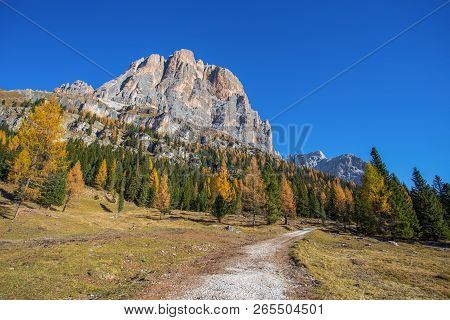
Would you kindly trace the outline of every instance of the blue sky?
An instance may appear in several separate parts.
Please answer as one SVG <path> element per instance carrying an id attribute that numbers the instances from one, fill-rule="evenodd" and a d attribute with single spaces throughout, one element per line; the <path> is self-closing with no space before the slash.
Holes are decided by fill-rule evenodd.
<path id="1" fill-rule="evenodd" d="M 216 3 L 209 1 L 186 2 L 142 1 L 18 1 L 6 0 L 10 5 L 78 50 L 116 76 L 124 71 L 132 61 L 152 53 L 168 56 L 175 50 L 185 48 L 192 50 L 197 57 L 209 63 L 227 67 L 237 75 L 243 84 L 253 107 L 258 110 L 263 118 L 270 119 L 283 109 L 440 5 L 445 0 L 355 1 L 290 1 L 255 2 L 231 1 Z M 450 175 L 450 4 L 372 56 L 272 122 L 280 126 L 311 124 L 312 130 L 302 150 L 308 152 L 320 149 L 329 157 L 349 152 L 368 159 L 371 146 L 376 146 L 390 169 L 409 185 L 412 167 L 417 166 L 428 180 L 438 173 L 448 182 Z M 0 2 L 0 34 L 3 44 L 0 53 L 0 89 L 28 88 L 50 90 L 63 83 L 81 79 L 96 87 L 109 80 L 111 76 L 66 47 Z M 284 144 L 278 143 L 274 146 L 283 154 L 292 151 Z"/>

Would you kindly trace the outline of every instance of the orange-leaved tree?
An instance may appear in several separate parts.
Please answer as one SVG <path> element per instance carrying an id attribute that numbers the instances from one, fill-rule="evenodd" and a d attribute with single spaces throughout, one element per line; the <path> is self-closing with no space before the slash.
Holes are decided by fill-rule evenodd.
<path id="1" fill-rule="evenodd" d="M 252 213 L 253 219 L 253 227 L 256 223 L 256 217 L 258 214 L 262 214 L 266 204 L 266 196 L 264 182 L 257 162 L 256 157 L 252 157 L 249 167 L 245 176 L 242 191 L 243 206 L 244 210 Z"/>
<path id="2" fill-rule="evenodd" d="M 292 189 L 291 184 L 287 179 L 285 175 L 283 174 L 281 178 L 280 188 L 281 196 L 281 208 L 284 215 L 285 223 L 287 226 L 288 222 L 288 217 L 292 217 L 295 216 L 296 209 L 296 205 L 294 195 Z"/>
<path id="3" fill-rule="evenodd" d="M 64 212 L 66 208 L 69 201 L 74 197 L 75 197 L 83 192 L 84 186 L 83 174 L 81 168 L 80 162 L 78 161 L 69 171 L 67 175 L 67 197 L 62 211 Z"/>
<path id="4" fill-rule="evenodd" d="M 160 214 L 165 214 L 169 211 L 170 205 L 170 195 L 168 183 L 168 178 L 167 173 L 163 173 L 160 180 L 159 185 L 156 192 L 155 199 L 154 203 L 156 208 L 160 211 Z M 161 215 L 160 216 L 161 219 Z"/>
<path id="5" fill-rule="evenodd" d="M 63 114 L 60 106 L 54 97 L 50 99 L 42 102 L 36 106 L 34 111 L 25 119 L 17 133 L 17 142 L 22 148 L 19 154 L 13 162 L 12 167 L 9 173 L 9 180 L 17 185 L 17 196 L 18 202 L 14 220 L 18 215 L 20 207 L 26 198 L 37 199 L 40 193 L 39 190 L 49 175 L 65 169 L 67 165 L 66 160 L 66 144 L 63 140 L 65 131 L 62 125 Z"/>
<path id="6" fill-rule="evenodd" d="M 107 180 L 107 166 L 106 161 L 107 160 L 103 159 L 99 168 L 96 176 L 94 182 L 95 187 L 100 190 L 104 188 L 106 184 Z"/>

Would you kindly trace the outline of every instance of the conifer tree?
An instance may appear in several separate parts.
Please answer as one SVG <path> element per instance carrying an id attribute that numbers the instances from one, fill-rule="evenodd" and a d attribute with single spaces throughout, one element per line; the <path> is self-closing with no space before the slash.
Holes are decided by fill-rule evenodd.
<path id="1" fill-rule="evenodd" d="M 225 202 L 225 201 L 221 193 L 220 193 L 216 196 L 212 209 L 212 215 L 217 218 L 218 222 L 221 223 L 223 218 L 226 214 L 228 210 L 227 206 L 229 205 Z"/>
<path id="2" fill-rule="evenodd" d="M 44 183 L 40 190 L 40 194 L 37 202 L 45 208 L 49 208 L 53 205 L 59 206 L 63 205 L 66 194 L 66 178 L 64 174 L 60 172 L 54 174 L 50 174 Z"/>
<path id="3" fill-rule="evenodd" d="M 137 199 L 137 205 L 141 207 L 146 206 L 148 202 L 149 195 L 150 189 L 149 178 L 148 176 L 144 176 L 143 178 Z"/>
<path id="4" fill-rule="evenodd" d="M 372 148 L 371 154 L 372 156 L 372 163 L 376 169 L 382 176 L 389 192 L 389 202 L 390 210 L 389 214 L 381 221 L 386 223 L 386 236 L 389 232 L 391 237 L 396 238 L 411 238 L 419 234 L 419 229 L 417 217 L 412 205 L 412 201 L 405 186 L 403 186 L 395 175 L 390 175 L 378 152 L 375 148 Z"/>
<path id="5" fill-rule="evenodd" d="M 2 145 L 6 145 L 7 141 L 5 132 L 2 130 L 0 130 L 0 144 Z"/>
<path id="6" fill-rule="evenodd" d="M 357 220 L 359 229 L 368 234 L 386 234 L 386 226 L 384 222 L 391 209 L 388 202 L 390 194 L 385 184 L 383 177 L 372 164 L 366 164 L 365 171 L 361 188 L 358 194 L 357 209 Z"/>
<path id="7" fill-rule="evenodd" d="M 99 190 L 105 188 L 107 179 L 107 164 L 105 159 L 103 159 L 99 168 L 96 175 L 94 183 L 95 187 Z"/>
<path id="8" fill-rule="evenodd" d="M 407 189 L 398 179 L 395 175 L 391 175 L 389 182 L 389 187 L 391 191 L 391 195 L 389 199 L 389 203 L 391 207 L 392 214 L 390 224 L 392 238 L 400 238 L 409 239 L 419 235 L 420 231 L 420 227 L 412 201 Z"/>
<path id="9" fill-rule="evenodd" d="M 308 190 L 305 183 L 302 181 L 299 186 L 297 192 L 297 202 L 296 206 L 297 210 L 297 215 L 303 217 L 308 217 L 309 215 L 309 210 L 310 206 Z"/>
<path id="10" fill-rule="evenodd" d="M 387 179 L 389 177 L 389 173 L 376 148 L 374 147 L 372 147 L 371 152 L 371 156 L 372 158 L 371 163 L 376 169 L 383 177 L 385 179 Z"/>
<path id="11" fill-rule="evenodd" d="M 283 174 L 281 178 L 280 188 L 281 190 L 281 205 L 282 211 L 284 215 L 284 222 L 287 226 L 288 222 L 288 217 L 290 217 L 294 216 L 296 211 L 296 207 L 295 200 L 290 182 L 287 180 L 285 175 Z"/>
<path id="12" fill-rule="evenodd" d="M 67 197 L 62 211 L 64 212 L 70 200 L 79 195 L 83 192 L 84 186 L 83 174 L 81 168 L 80 161 L 78 161 L 69 171 L 67 175 Z"/>
<path id="13" fill-rule="evenodd" d="M 157 192 L 155 198 L 155 207 L 159 210 L 161 214 L 165 214 L 169 212 L 170 204 L 170 196 L 168 182 L 168 177 L 166 173 L 163 173 L 161 177 L 161 178 Z"/>
<path id="14" fill-rule="evenodd" d="M 155 196 L 159 188 L 159 177 L 156 168 L 155 168 L 150 159 L 149 163 L 149 167 L 151 167 L 152 168 L 150 173 L 149 182 L 149 194 L 147 204 L 150 208 L 151 207 L 155 204 L 154 203 Z"/>
<path id="15" fill-rule="evenodd" d="M 444 212 L 441 204 L 436 195 L 425 181 L 417 168 L 414 168 L 413 173 L 413 179 L 414 185 L 411 192 L 411 196 L 416 214 L 419 221 L 423 238 L 426 239 L 436 240 L 440 238 L 444 238 L 446 235 L 446 227 L 443 220 Z"/>
<path id="16" fill-rule="evenodd" d="M 125 197 L 127 201 L 133 202 L 137 203 L 137 199 L 139 194 L 140 186 L 138 179 L 139 179 L 137 175 L 133 174 L 126 185 L 125 192 Z"/>
<path id="17" fill-rule="evenodd" d="M 219 171 L 214 180 L 214 191 L 216 195 L 221 194 L 223 199 L 226 203 L 230 203 L 233 199 L 234 196 L 232 187 L 228 179 L 228 172 L 227 165 L 225 161 L 225 159 L 223 159 L 221 163 L 221 166 Z"/>
<path id="18" fill-rule="evenodd" d="M 49 175 L 60 171 L 64 171 L 67 165 L 65 160 L 66 154 L 65 148 L 66 144 L 63 142 L 64 129 L 61 125 L 62 121 L 62 115 L 61 108 L 54 97 L 49 100 L 42 102 L 36 106 L 34 111 L 23 122 L 16 136 L 22 150 L 13 162 L 11 170 L 9 173 L 9 179 L 19 187 L 16 190 L 18 201 L 17 207 L 14 219 L 16 219 L 21 205 L 25 198 L 30 198 L 37 199 L 39 195 L 39 190 Z"/>
<path id="19" fill-rule="evenodd" d="M 279 185 L 277 177 L 272 168 L 267 161 L 264 169 L 263 176 L 265 182 L 265 186 L 267 199 L 267 220 L 268 224 L 273 224 L 282 216 L 281 207 L 280 192 Z"/>
<path id="20" fill-rule="evenodd" d="M 124 171 L 121 181 L 119 191 L 119 195 L 117 212 L 119 213 L 123 211 L 124 207 L 124 193 L 126 178 L 126 171 Z"/>
<path id="21" fill-rule="evenodd" d="M 113 159 L 111 163 L 111 165 L 109 169 L 107 186 L 107 190 L 111 192 L 111 191 L 114 192 L 114 190 L 116 183 L 116 179 L 117 163 L 116 159 Z"/>
<path id="22" fill-rule="evenodd" d="M 244 179 L 242 194 L 243 205 L 243 209 L 248 212 L 251 212 L 253 217 L 253 227 L 256 223 L 256 216 L 261 215 L 266 205 L 266 195 L 264 183 L 255 157 L 252 157 L 250 164 Z"/>
<path id="23" fill-rule="evenodd" d="M 444 183 L 442 179 L 438 176 L 436 175 L 433 181 L 433 188 L 441 203 L 444 209 L 444 219 L 446 222 L 448 229 L 450 226 L 450 187 L 449 183 Z"/>

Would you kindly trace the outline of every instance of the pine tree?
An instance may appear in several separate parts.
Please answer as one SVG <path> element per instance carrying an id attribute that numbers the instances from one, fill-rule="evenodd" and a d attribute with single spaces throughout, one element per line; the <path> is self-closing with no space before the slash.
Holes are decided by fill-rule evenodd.
<path id="1" fill-rule="evenodd" d="M 251 160 L 248 170 L 244 178 L 243 189 L 242 191 L 243 209 L 248 212 L 251 212 L 253 217 L 253 227 L 256 223 L 256 216 L 261 215 L 266 205 L 266 196 L 264 184 L 257 162 L 256 158 L 254 156 Z"/>
<path id="2" fill-rule="evenodd" d="M 139 179 L 137 175 L 133 174 L 126 185 L 125 192 L 125 197 L 127 201 L 133 202 L 137 203 L 137 200 L 140 188 L 140 184 L 138 180 Z"/>
<path id="3" fill-rule="evenodd" d="M 221 194 L 220 193 L 216 196 L 212 209 L 212 215 L 217 218 L 218 222 L 221 223 L 223 218 L 227 213 L 228 209 L 227 208 L 228 205 Z"/>
<path id="4" fill-rule="evenodd" d="M 290 182 L 287 180 L 285 175 L 282 175 L 281 180 L 280 186 L 281 192 L 281 205 L 282 211 L 284 215 L 284 221 L 287 226 L 288 223 L 288 217 L 291 217 L 295 215 L 296 209 L 295 200 Z"/>
<path id="5" fill-rule="evenodd" d="M 310 206 L 308 190 L 305 183 L 302 181 L 299 186 L 297 192 L 297 202 L 296 206 L 297 210 L 297 215 L 301 217 L 308 217 L 309 215 Z"/>
<path id="6" fill-rule="evenodd" d="M 308 193 L 308 204 L 309 202 L 308 213 L 309 217 L 313 217 L 316 218 L 320 216 L 320 202 L 313 188 L 309 188 Z"/>
<path id="7" fill-rule="evenodd" d="M 64 174 L 60 172 L 50 175 L 44 183 L 40 190 L 40 194 L 37 202 L 44 207 L 49 208 L 53 205 L 59 206 L 63 205 L 67 190 L 66 187 L 66 178 Z"/>
<path id="8" fill-rule="evenodd" d="M 422 234 L 422 238 L 436 240 L 440 238 L 444 238 L 446 235 L 446 228 L 443 217 L 444 215 L 444 211 L 441 204 L 436 195 L 425 181 L 417 168 L 414 168 L 413 173 L 413 178 L 414 186 L 411 192 L 411 196 L 416 214 L 420 224 Z"/>
<path id="9" fill-rule="evenodd" d="M 160 183 L 156 194 L 155 201 L 155 207 L 159 210 L 161 214 L 165 214 L 169 212 L 170 204 L 170 196 L 168 182 L 168 177 L 166 173 L 163 173 L 161 177 Z"/>
<path id="10" fill-rule="evenodd" d="M 371 163 L 376 169 L 383 177 L 385 179 L 387 179 L 389 177 L 389 173 L 376 148 L 374 147 L 372 147 L 371 152 L 371 156 L 372 158 Z"/>
<path id="11" fill-rule="evenodd" d="M 265 184 L 266 193 L 267 199 L 267 224 L 273 224 L 282 216 L 281 207 L 280 192 L 278 180 L 272 168 L 268 162 L 266 162 L 266 166 L 264 168 L 263 176 Z"/>
<path id="12" fill-rule="evenodd" d="M 80 161 L 78 161 L 69 171 L 67 175 L 67 197 L 62 211 L 64 212 L 67 206 L 67 205 L 72 198 L 77 196 L 81 194 L 83 192 L 84 186 L 83 174 L 81 168 Z"/>
<path id="13" fill-rule="evenodd" d="M 412 205 L 412 201 L 405 186 L 403 186 L 395 175 L 389 175 L 389 173 L 379 154 L 375 148 L 372 148 L 372 160 L 371 162 L 377 170 L 382 176 L 389 192 L 389 201 L 390 211 L 383 221 L 386 223 L 386 236 L 389 232 L 391 237 L 396 238 L 411 238 L 418 234 L 419 230 L 417 217 Z"/>
<path id="14" fill-rule="evenodd" d="M 146 176 L 144 176 L 141 185 L 137 199 L 137 205 L 141 207 L 145 206 L 148 204 L 148 200 L 149 196 L 150 188 L 149 178 Z"/>
<path id="15" fill-rule="evenodd" d="M 123 174 L 120 185 L 119 191 L 119 195 L 117 212 L 119 213 L 123 211 L 124 207 L 124 193 L 126 178 L 126 170 Z"/>
<path id="16" fill-rule="evenodd" d="M 445 212 L 444 215 L 444 220 L 446 221 L 447 227 L 448 229 L 450 226 L 450 187 L 449 183 L 444 183 L 442 179 L 438 176 L 436 175 L 433 181 L 433 188 L 441 203 L 443 207 Z"/>
<path id="17" fill-rule="evenodd" d="M 25 198 L 37 199 L 39 196 L 39 190 L 49 175 L 60 171 L 64 171 L 67 165 L 65 160 L 66 154 L 65 148 L 66 144 L 63 142 L 64 130 L 62 126 L 62 115 L 61 108 L 54 97 L 48 101 L 38 104 L 28 118 L 24 120 L 16 136 L 22 150 L 13 162 L 9 177 L 10 181 L 18 185 L 17 192 L 18 203 L 14 219 L 16 219 L 18 215 L 20 207 Z"/>
<path id="18" fill-rule="evenodd" d="M 392 213 L 390 224 L 392 238 L 400 238 L 409 239 L 419 235 L 420 231 L 419 223 L 413 205 L 412 200 L 405 185 L 402 185 L 396 176 L 392 175 L 389 181 L 389 189 L 391 190 L 391 194 L 389 201 Z"/>
<path id="19" fill-rule="evenodd" d="M 96 175 L 94 183 L 95 187 L 99 190 L 105 188 L 107 179 L 107 164 L 105 159 L 103 159 L 99 168 Z"/>

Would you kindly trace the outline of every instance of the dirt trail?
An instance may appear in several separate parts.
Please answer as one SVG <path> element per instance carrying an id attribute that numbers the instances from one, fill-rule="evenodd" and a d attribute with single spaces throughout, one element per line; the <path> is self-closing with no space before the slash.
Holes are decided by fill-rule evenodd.
<path id="1" fill-rule="evenodd" d="M 285 234 L 272 239 L 243 247 L 242 252 L 228 261 L 216 273 L 200 276 L 192 286 L 183 289 L 181 293 L 171 297 L 177 299 L 268 299 L 309 298 L 306 288 L 313 283 L 313 279 L 309 277 L 305 271 L 300 268 L 293 268 L 288 256 L 290 245 L 295 241 L 312 230 L 308 228 Z"/>

